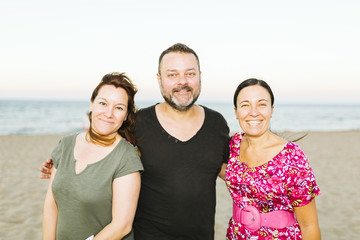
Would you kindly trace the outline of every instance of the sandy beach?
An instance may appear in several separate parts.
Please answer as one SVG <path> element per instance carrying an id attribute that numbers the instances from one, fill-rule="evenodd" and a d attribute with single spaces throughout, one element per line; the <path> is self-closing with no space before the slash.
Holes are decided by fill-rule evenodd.
<path id="1" fill-rule="evenodd" d="M 308 156 L 322 194 L 316 200 L 322 237 L 326 240 L 356 239 L 360 233 L 360 216 L 357 208 L 360 204 L 360 193 L 358 184 L 360 183 L 360 150 L 359 146 L 360 140 L 360 131 L 345 131 L 343 132 L 311 132 L 303 139 L 297 142 Z M 42 162 L 48 158 L 52 150 L 62 135 L 40 135 L 34 136 L 10 135 L 0 137 L 0 240 L 41 239 L 41 223 L 43 203 L 48 181 L 39 179 L 39 168 Z M 215 240 L 224 239 L 228 221 L 231 215 L 232 202 L 224 183 L 221 179 L 218 179 L 217 188 L 217 200 L 215 234 Z M 302 133 L 281 133 L 283 137 L 290 140 L 302 135 Z"/>

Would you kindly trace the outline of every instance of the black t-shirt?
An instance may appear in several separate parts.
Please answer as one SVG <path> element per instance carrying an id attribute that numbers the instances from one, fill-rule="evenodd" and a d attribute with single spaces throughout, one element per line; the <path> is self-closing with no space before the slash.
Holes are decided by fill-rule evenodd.
<path id="1" fill-rule="evenodd" d="M 205 120 L 199 131 L 190 140 L 183 142 L 169 135 L 161 126 L 156 116 L 155 105 L 138 111 L 136 130 L 137 143 L 141 153 L 141 157 L 145 172 L 142 173 L 140 198 L 134 223 L 135 240 L 148 240 L 152 239 L 161 240 L 203 239 L 210 240 L 214 239 L 214 224 L 216 196 L 215 189 L 216 179 L 223 163 L 227 163 L 229 154 L 229 129 L 225 120 L 219 113 L 205 107 Z"/>

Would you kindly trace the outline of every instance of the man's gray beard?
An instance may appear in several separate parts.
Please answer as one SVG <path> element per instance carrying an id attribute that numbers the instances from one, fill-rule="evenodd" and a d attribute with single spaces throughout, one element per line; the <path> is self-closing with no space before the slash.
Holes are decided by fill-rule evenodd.
<path id="1" fill-rule="evenodd" d="M 183 112 L 189 110 L 194 104 L 197 100 L 199 96 L 199 94 L 195 95 L 195 96 L 193 95 L 188 104 L 184 105 L 179 104 L 176 100 L 173 95 L 167 96 L 161 90 L 162 94 L 162 95 L 165 101 L 166 102 L 175 110 Z M 191 92 L 192 93 L 193 93 L 193 89 L 187 86 L 186 86 L 175 89 L 172 92 L 172 94 L 177 91 L 184 89 L 190 90 Z"/>
<path id="2" fill-rule="evenodd" d="M 163 95 L 164 100 L 174 109 L 178 111 L 184 112 L 185 111 L 189 110 L 194 104 L 197 100 L 199 95 L 192 98 L 189 104 L 185 105 L 181 105 L 177 103 L 175 103 L 174 99 L 173 101 L 173 97 L 170 97 Z"/>

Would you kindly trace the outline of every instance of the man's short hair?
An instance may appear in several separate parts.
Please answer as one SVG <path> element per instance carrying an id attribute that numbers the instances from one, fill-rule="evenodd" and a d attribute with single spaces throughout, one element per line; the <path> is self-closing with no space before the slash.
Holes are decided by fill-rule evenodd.
<path id="1" fill-rule="evenodd" d="M 162 52 L 159 58 L 158 68 L 158 72 L 160 75 L 160 68 L 161 62 L 164 56 L 165 55 L 172 52 L 181 53 L 193 54 L 196 58 L 198 63 L 199 70 L 200 69 L 200 65 L 198 56 L 197 55 L 194 50 L 190 48 L 184 44 L 180 43 L 176 43 L 167 49 Z"/>

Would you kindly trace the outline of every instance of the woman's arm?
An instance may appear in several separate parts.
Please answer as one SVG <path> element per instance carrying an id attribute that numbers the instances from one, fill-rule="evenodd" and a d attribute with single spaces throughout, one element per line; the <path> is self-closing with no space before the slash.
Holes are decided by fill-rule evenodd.
<path id="1" fill-rule="evenodd" d="M 51 174 L 51 176 L 47 192 L 45 199 L 43 214 L 42 226 L 43 236 L 43 240 L 51 240 L 56 238 L 56 232 L 57 218 L 58 212 L 57 205 L 52 192 L 52 183 L 56 173 L 56 169 L 54 167 Z"/>
<path id="2" fill-rule="evenodd" d="M 94 240 L 107 239 L 121 239 L 125 236 L 131 231 L 137 205 L 140 189 L 140 185 L 141 181 L 139 172 L 135 172 L 130 174 L 117 178 L 113 181 L 113 192 L 112 219 L 111 223 L 107 226 L 95 236 Z"/>
<path id="3" fill-rule="evenodd" d="M 320 230 L 318 223 L 318 219 L 315 202 L 314 198 L 310 203 L 304 206 L 300 207 L 296 207 L 294 208 L 295 212 L 295 215 L 298 222 L 299 223 L 302 234 L 302 239 L 305 240 L 319 240 L 321 239 L 321 235 Z"/>

